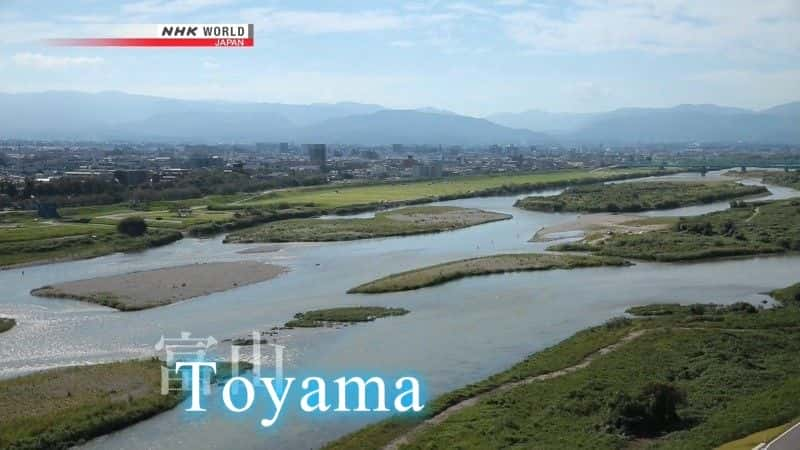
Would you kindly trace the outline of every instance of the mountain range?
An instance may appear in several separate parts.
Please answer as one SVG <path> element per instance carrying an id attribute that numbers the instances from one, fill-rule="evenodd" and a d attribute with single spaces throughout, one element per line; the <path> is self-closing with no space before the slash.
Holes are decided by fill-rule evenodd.
<path id="1" fill-rule="evenodd" d="M 269 103 L 185 100 L 112 92 L 88 93 L 65 91 L 49 91 L 37 93 L 0 94 L 0 139 L 139 140 L 173 142 L 319 142 L 345 144 L 443 144 L 447 145 L 528 144 L 550 144 L 558 142 L 617 143 L 684 142 L 727 142 L 800 143 L 800 101 L 759 111 L 708 105 L 682 105 L 671 108 L 627 108 L 601 113 L 576 114 L 535 111 L 504 113 L 478 118 L 431 107 L 405 110 L 389 109 L 379 105 L 343 102 L 300 105 Z"/>

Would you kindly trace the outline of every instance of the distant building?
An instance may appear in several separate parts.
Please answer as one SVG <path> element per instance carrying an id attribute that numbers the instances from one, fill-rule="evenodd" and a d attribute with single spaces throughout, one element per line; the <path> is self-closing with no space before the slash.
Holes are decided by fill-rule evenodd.
<path id="1" fill-rule="evenodd" d="M 149 181 L 151 174 L 148 170 L 116 170 L 114 172 L 114 176 L 119 183 L 128 186 L 133 186 L 145 183 L 145 182 Z"/>
<path id="2" fill-rule="evenodd" d="M 305 147 L 307 147 L 310 160 L 311 163 L 318 166 L 322 172 L 326 170 L 327 156 L 326 144 L 309 144 Z"/>
<path id="3" fill-rule="evenodd" d="M 282 153 L 289 153 L 289 143 L 287 142 L 282 142 L 280 143 L 279 144 L 279 152 Z"/>
<path id="4" fill-rule="evenodd" d="M 429 163 L 416 165 L 413 169 L 413 173 L 414 177 L 421 178 L 437 178 L 442 177 L 443 172 L 442 167 L 443 169 L 442 163 L 438 161 L 434 161 Z"/>

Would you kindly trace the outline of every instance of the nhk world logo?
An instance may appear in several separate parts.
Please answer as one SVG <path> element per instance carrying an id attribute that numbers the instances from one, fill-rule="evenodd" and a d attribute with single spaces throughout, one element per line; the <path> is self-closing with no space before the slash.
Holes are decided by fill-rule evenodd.
<path id="1" fill-rule="evenodd" d="M 101 47 L 219 47 L 224 48 L 254 47 L 254 24 L 149 24 L 147 25 L 108 25 L 108 35 L 101 37 L 84 37 L 53 39 L 47 40 L 49 44 L 59 46 Z"/>

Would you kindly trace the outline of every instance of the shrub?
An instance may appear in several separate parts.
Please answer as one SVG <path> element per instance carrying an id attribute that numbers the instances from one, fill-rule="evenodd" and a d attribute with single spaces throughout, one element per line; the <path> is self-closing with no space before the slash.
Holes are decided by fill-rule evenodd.
<path id="1" fill-rule="evenodd" d="M 141 236 L 146 233 L 147 229 L 147 225 L 145 221 L 142 217 L 127 217 L 119 222 L 117 225 L 117 230 L 118 232 L 126 235 L 135 237 L 137 236 Z"/>

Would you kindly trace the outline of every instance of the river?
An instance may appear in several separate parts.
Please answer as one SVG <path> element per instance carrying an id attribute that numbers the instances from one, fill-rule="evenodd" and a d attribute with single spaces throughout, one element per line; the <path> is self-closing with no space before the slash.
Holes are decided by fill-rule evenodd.
<path id="1" fill-rule="evenodd" d="M 348 288 L 391 273 L 456 259 L 506 252 L 540 252 L 549 244 L 527 242 L 539 228 L 573 220 L 576 215 L 533 212 L 512 207 L 519 195 L 448 201 L 439 204 L 475 207 L 514 215 L 513 219 L 440 234 L 319 244 L 280 244 L 276 252 L 240 254 L 241 250 L 261 246 L 257 244 L 222 244 L 222 237 L 207 240 L 189 239 L 140 253 L 111 255 L 94 259 L 0 271 L 4 295 L 0 300 L 0 316 L 16 317 L 18 326 L 0 337 L 0 378 L 58 366 L 93 363 L 152 355 L 159 336 L 174 337 L 184 331 L 221 340 L 280 325 L 298 312 L 323 307 L 350 305 L 378 305 L 408 308 L 411 314 L 339 329 L 285 331 L 281 336 L 289 369 L 334 371 L 358 368 L 388 373 L 413 371 L 425 381 L 431 396 L 465 385 L 507 368 L 529 354 L 559 342 L 579 330 L 622 314 L 628 306 L 657 302 L 762 302 L 768 298 L 762 293 L 797 282 L 800 256 L 774 256 L 685 264 L 661 264 L 641 262 L 632 267 L 611 267 L 508 274 L 470 278 L 415 291 L 370 296 L 345 294 Z M 276 279 L 151 310 L 124 313 L 82 302 L 36 298 L 28 294 L 31 289 L 56 282 L 199 262 L 256 260 L 289 266 L 290 272 Z M 272 449 L 311 449 L 361 426 L 368 419 L 292 417 L 273 430 L 258 429 L 258 423 L 211 415 L 190 422 L 180 407 L 116 433 L 88 442 L 84 448 L 153 449 L 191 448 Z M 691 215 L 727 208 L 728 201 L 669 211 L 660 214 Z M 769 186 L 774 199 L 800 195 L 790 189 Z M 691 180 L 700 176 L 691 174 L 672 178 Z M 556 190 L 537 194 L 552 195 Z"/>

